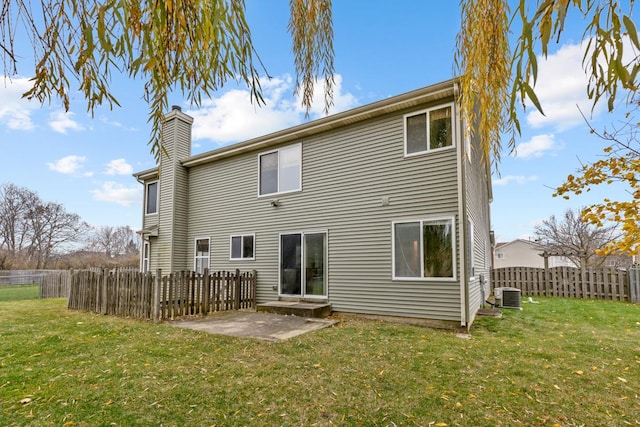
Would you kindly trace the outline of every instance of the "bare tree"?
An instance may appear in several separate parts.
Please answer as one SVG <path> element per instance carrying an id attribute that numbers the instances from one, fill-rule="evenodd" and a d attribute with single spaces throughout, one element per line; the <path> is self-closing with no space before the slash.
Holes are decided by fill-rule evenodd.
<path id="1" fill-rule="evenodd" d="M 119 256 L 137 254 L 139 250 L 138 235 L 128 226 L 121 226 L 117 227 L 109 226 L 102 226 L 94 229 L 89 239 L 88 249 L 99 252 L 104 253 L 107 258 L 111 258 Z"/>
<path id="2" fill-rule="evenodd" d="M 596 251 L 618 238 L 620 234 L 615 225 L 597 227 L 584 221 L 579 212 L 568 208 L 560 219 L 553 215 L 535 227 L 535 232 L 549 252 L 565 256 L 578 266 L 593 267 L 598 267 L 605 263 L 606 257 L 598 255 Z"/>
<path id="3" fill-rule="evenodd" d="M 20 252 L 29 241 L 30 230 L 27 221 L 27 214 L 31 208 L 42 204 L 38 195 L 32 191 L 25 188 L 20 188 L 13 184 L 10 183 L 0 186 L 0 249 L 4 249 L 10 253 Z"/>
<path id="4" fill-rule="evenodd" d="M 27 217 L 32 233 L 31 240 L 31 244 L 28 250 L 30 257 L 35 263 L 35 268 L 43 268 L 48 260 L 57 249 L 66 244 L 70 244 L 78 241 L 87 232 L 89 228 L 88 224 L 82 221 L 79 215 L 66 212 L 64 206 L 60 204 L 52 202 L 33 207 L 27 212 Z"/>
<path id="5" fill-rule="evenodd" d="M 79 242 L 89 227 L 77 214 L 67 213 L 63 205 L 56 203 L 44 203 L 36 193 L 25 188 L 18 187 L 13 184 L 4 184 L 0 189 L 0 248 L 2 252 L 2 268 L 17 266 L 36 268 L 43 268 L 55 252 L 64 249 L 70 249 L 71 244 Z"/>

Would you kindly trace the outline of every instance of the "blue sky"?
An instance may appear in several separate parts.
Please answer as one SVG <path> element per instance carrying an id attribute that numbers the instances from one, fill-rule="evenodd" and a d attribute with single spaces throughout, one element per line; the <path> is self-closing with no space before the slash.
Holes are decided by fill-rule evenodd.
<path id="1" fill-rule="evenodd" d="M 19 73 L 0 85 L 0 184 L 10 182 L 37 192 L 45 200 L 60 203 L 92 225 L 127 225 L 140 229 L 142 188 L 130 174 L 155 166 L 147 143 L 151 131 L 147 122 L 148 106 L 142 99 L 144 83 L 114 75 L 112 85 L 121 107 L 110 111 L 107 107 L 96 110 L 93 119 L 85 110 L 85 102 L 79 93 L 72 100 L 71 109 L 66 115 L 59 101 L 44 106 L 20 99 L 33 73 L 33 63 L 27 57 L 17 65 Z M 517 155 L 503 153 L 499 176 L 493 178 L 492 226 L 499 242 L 532 236 L 534 225 L 551 215 L 596 202 L 605 196 L 624 197 L 619 191 L 609 187 L 568 201 L 552 197 L 553 189 L 584 162 L 595 161 L 604 145 L 598 138 L 590 134 L 576 105 L 589 115 L 592 107 L 586 98 L 586 78 L 581 68 L 582 49 L 578 46 L 584 23 L 572 16 L 562 44 L 556 47 L 547 61 L 541 62 L 537 92 L 547 115 L 543 117 L 531 108 L 522 116 L 523 132 L 517 143 Z M 458 2 L 396 0 L 336 1 L 333 9 L 336 82 L 334 113 L 452 78 L 455 41 L 460 22 Z M 267 106 L 258 108 L 251 104 L 246 88 L 229 85 L 197 109 L 187 104 L 182 95 L 176 92 L 169 100 L 194 117 L 194 154 L 298 124 L 305 120 L 299 101 L 293 95 L 295 80 L 290 38 L 287 32 L 288 0 L 266 1 L 248 0 L 247 15 L 257 49 L 272 79 L 262 81 Z M 594 112 L 591 123 L 598 129 L 619 119 L 604 112 L 602 108 Z M 318 97 L 310 119 L 322 117 L 322 96 Z"/>

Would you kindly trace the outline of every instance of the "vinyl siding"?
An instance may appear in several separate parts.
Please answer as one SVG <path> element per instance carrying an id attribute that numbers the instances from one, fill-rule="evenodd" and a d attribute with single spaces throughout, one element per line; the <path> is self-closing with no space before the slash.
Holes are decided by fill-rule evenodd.
<path id="1" fill-rule="evenodd" d="M 163 127 L 163 142 L 166 152 L 161 155 L 159 171 L 159 196 L 158 237 L 152 240 L 152 262 L 150 267 L 154 270 L 158 268 L 168 272 L 192 269 L 187 263 L 186 255 L 188 248 L 188 243 L 184 237 L 187 231 L 188 213 L 187 209 L 189 196 L 188 183 L 188 171 L 179 162 L 186 159 L 190 156 L 191 137 L 191 118 L 175 110 L 167 115 L 167 119 Z"/>
<path id="2" fill-rule="evenodd" d="M 491 178 L 483 160 L 483 151 L 476 136 L 472 141 L 472 147 L 470 151 L 470 160 L 465 158 L 465 179 L 466 213 L 473 224 L 474 237 L 472 255 L 474 259 L 475 275 L 469 280 L 468 289 L 468 304 L 469 308 L 468 319 L 468 325 L 470 326 L 483 302 L 483 294 L 486 299 L 490 288 L 491 253 L 490 248 L 490 213 L 489 206 L 490 200 L 489 187 Z M 481 285 L 481 275 L 484 281 L 484 295 Z"/>
<path id="3" fill-rule="evenodd" d="M 302 142 L 302 192 L 258 197 L 258 151 L 192 167 L 189 171 L 188 227 L 184 242 L 193 242 L 194 237 L 211 236 L 211 269 L 225 269 L 258 270 L 258 302 L 278 299 L 279 233 L 318 231 L 326 231 L 328 235 L 328 298 L 334 310 L 339 311 L 426 318 L 460 322 L 460 284 L 456 281 L 392 281 L 392 221 L 438 217 L 455 217 L 459 227 L 458 210 L 456 152 L 453 148 L 408 158 L 404 158 L 403 115 L 409 111 L 403 110 L 391 114 L 326 132 L 293 143 Z M 229 261 L 229 235 L 255 232 L 255 261 Z M 187 245 L 188 265 L 193 264 L 193 245 Z M 390 197 L 389 206 L 382 206 L 382 197 Z M 271 207 L 271 199 L 278 199 L 281 206 Z M 419 105 L 412 112 L 433 105 Z"/>

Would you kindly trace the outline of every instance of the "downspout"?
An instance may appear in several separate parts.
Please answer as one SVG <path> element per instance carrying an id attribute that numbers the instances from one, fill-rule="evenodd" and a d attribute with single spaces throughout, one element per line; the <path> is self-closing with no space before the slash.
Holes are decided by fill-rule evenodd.
<path id="1" fill-rule="evenodd" d="M 464 155 L 464 143 L 463 130 L 461 124 L 461 117 L 458 99 L 460 95 L 460 91 L 458 83 L 454 83 L 454 91 L 455 101 L 454 105 L 456 118 L 457 168 L 458 194 L 458 228 L 461 232 L 457 233 L 458 239 L 459 266 L 460 275 L 459 279 L 460 289 L 460 321 L 462 327 L 466 327 L 468 322 L 469 315 L 468 294 L 469 285 L 468 283 L 469 279 L 466 270 L 467 263 L 466 256 L 466 235 L 467 213 L 465 208 L 466 204 L 465 160 Z"/>

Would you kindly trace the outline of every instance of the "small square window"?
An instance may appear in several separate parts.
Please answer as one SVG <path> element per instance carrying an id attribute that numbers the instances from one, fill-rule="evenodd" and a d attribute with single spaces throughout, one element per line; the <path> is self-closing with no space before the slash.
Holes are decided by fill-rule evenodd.
<path id="1" fill-rule="evenodd" d="M 455 278 L 454 222 L 452 218 L 423 220 L 403 222 L 394 222 L 393 227 L 393 279 L 450 279 Z"/>
<path id="2" fill-rule="evenodd" d="M 415 113 L 405 115 L 405 155 L 411 155 L 424 153 L 453 146 L 453 106 L 450 104 L 443 107 L 438 107 Z"/>
<path id="3" fill-rule="evenodd" d="M 244 235 L 234 235 L 230 237 L 230 260 L 254 260 L 255 258 L 254 254 L 255 234 L 246 234 Z"/>
<path id="4" fill-rule="evenodd" d="M 265 195 L 297 191 L 301 190 L 301 144 L 296 144 L 282 149 L 272 152 L 259 155 L 259 195 Z"/>

